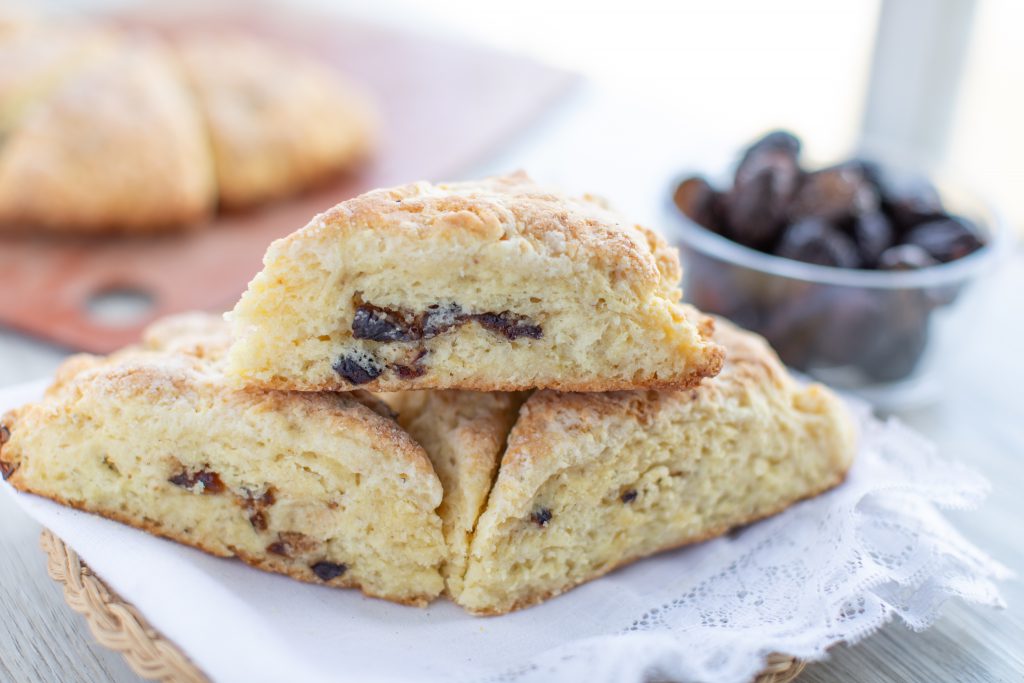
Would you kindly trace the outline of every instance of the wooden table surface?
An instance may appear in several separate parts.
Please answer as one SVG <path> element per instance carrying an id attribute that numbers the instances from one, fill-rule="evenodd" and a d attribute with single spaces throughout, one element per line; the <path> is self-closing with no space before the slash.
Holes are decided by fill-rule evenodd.
<path id="1" fill-rule="evenodd" d="M 993 481 L 992 493 L 980 510 L 948 513 L 966 537 L 1024 577 L 1024 402 L 1020 388 L 1024 385 L 1024 304 L 1024 252 L 1018 248 L 973 300 L 969 339 L 944 368 L 947 390 L 941 400 L 929 406 L 897 415 L 937 443 L 943 454 L 969 462 Z M 855 646 L 836 648 L 827 661 L 810 665 L 798 680 L 805 682 L 842 681 L 934 683 L 940 681 L 1024 682 L 1024 585 L 1012 580 L 1001 587 L 1009 609 L 995 610 L 950 602 L 935 626 L 920 634 L 894 623 Z M 44 557 L 38 545 L 39 526 L 23 514 L 7 495 L 0 493 L 0 683 L 49 683 L 53 681 L 124 682 L 139 680 L 117 655 L 94 644 L 83 619 L 64 605 L 60 588 L 46 576 Z M 679 127 L 675 119 L 654 123 L 654 114 L 647 115 L 648 125 L 629 133 L 647 137 L 631 139 L 621 129 L 621 114 L 637 115 L 635 101 L 603 109 L 585 98 L 541 125 L 535 133 L 477 171 L 482 172 L 521 166 L 533 170 L 538 177 L 577 189 L 589 186 L 611 197 L 630 214 L 647 221 L 651 214 L 640 209 L 664 194 L 669 167 L 702 154 L 693 140 L 685 152 L 649 143 Z M 0 387 L 36 378 L 51 372 L 65 353 L 0 329 Z M 603 159 L 629 159 L 633 150 L 647 149 L 644 164 L 602 164 L 584 155 L 572 160 L 564 150 L 577 148 L 597 136 L 618 142 L 623 150 L 603 149 Z M 626 187 L 647 187 L 651 192 L 629 197 Z M 603 110 L 599 121 L 590 115 Z"/>

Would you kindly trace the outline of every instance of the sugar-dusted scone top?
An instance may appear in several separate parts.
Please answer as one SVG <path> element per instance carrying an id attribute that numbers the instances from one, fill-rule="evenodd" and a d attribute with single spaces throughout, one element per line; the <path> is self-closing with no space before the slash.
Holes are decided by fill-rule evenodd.
<path id="1" fill-rule="evenodd" d="M 45 40 L 41 40 L 32 22 L 12 18 L 7 25 L 0 23 L 0 142 L 7 136 L 23 114 L 81 68 L 113 49 L 115 40 L 105 31 L 79 26 L 54 27 Z"/>
<path id="2" fill-rule="evenodd" d="M 841 402 L 820 385 L 797 385 L 762 339 L 720 320 L 715 337 L 726 349 L 727 358 L 723 372 L 694 389 L 586 394 L 539 391 L 526 401 L 511 432 L 497 478 L 473 533 L 460 591 L 452 593 L 457 603 L 476 613 L 497 614 L 532 605 L 645 555 L 720 535 L 731 528 L 765 517 L 840 483 L 854 455 L 854 430 Z"/>
<path id="3" fill-rule="evenodd" d="M 85 233 L 171 230 L 206 217 L 214 207 L 215 195 L 211 160 L 199 112 L 161 44 L 142 40 L 126 41 L 115 49 L 87 62 L 38 101 L 20 113 L 0 148 L 0 225 L 13 229 Z"/>
<path id="4" fill-rule="evenodd" d="M 318 584 L 359 587 L 368 594 L 412 604 L 425 604 L 444 589 L 440 568 L 446 552 L 437 510 L 443 490 L 423 450 L 392 421 L 365 407 L 363 394 L 309 394 L 233 391 L 224 386 L 221 364 L 228 340 L 222 321 L 208 316 L 175 317 L 149 329 L 144 345 L 103 358 L 76 355 L 65 364 L 44 399 L 1 417 L 0 472 L 14 487 L 133 525 L 221 556 L 234 555 L 255 566 Z"/>
<path id="5" fill-rule="evenodd" d="M 369 152 L 374 136 L 374 117 L 367 99 L 333 71 L 314 60 L 249 37 L 219 34 L 209 35 L 199 34 L 182 38 L 174 47 L 204 116 L 215 160 L 220 203 L 227 207 L 247 206 L 290 194 L 351 165 Z"/>
<path id="6" fill-rule="evenodd" d="M 460 595 L 472 535 L 493 483 L 509 432 L 517 417 L 519 407 L 528 396 L 528 392 L 477 392 L 451 390 L 406 392 L 388 397 L 388 402 L 396 410 L 399 423 L 425 449 L 442 484 L 445 493 L 439 510 L 449 553 L 443 569 L 448 595 Z"/>
<path id="7" fill-rule="evenodd" d="M 434 185 L 424 182 L 371 192 L 337 205 L 295 233 L 272 244 L 257 275 L 231 315 L 237 341 L 229 356 L 229 371 L 239 383 L 270 388 L 313 390 L 461 388 L 484 391 L 543 387 L 583 391 L 662 386 L 690 386 L 719 371 L 723 355 L 680 306 L 680 272 L 677 254 L 656 233 L 631 223 L 592 198 L 573 198 L 542 188 L 521 173 L 479 181 Z"/>

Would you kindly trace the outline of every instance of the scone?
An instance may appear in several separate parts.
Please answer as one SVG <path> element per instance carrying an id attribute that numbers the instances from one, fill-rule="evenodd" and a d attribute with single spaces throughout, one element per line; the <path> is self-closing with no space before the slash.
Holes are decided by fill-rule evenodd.
<path id="1" fill-rule="evenodd" d="M 268 42 L 238 35 L 185 35 L 175 39 L 88 22 L 68 23 L 44 17 L 7 19 L 0 9 L 0 233 L 45 233 L 86 234 L 174 232 L 203 226 L 218 208 L 247 206 L 293 194 L 357 165 L 372 146 L 375 115 L 366 99 L 329 67 Z"/>
<path id="2" fill-rule="evenodd" d="M 504 407 L 495 409 L 493 418 L 475 417 L 477 425 L 491 425 L 485 435 L 457 442 L 452 436 L 465 421 L 453 416 L 451 407 L 474 403 L 474 394 L 432 402 L 429 415 L 421 410 L 409 418 L 424 427 L 414 430 L 436 463 L 444 456 L 470 464 L 448 467 L 459 475 L 442 479 L 448 500 L 456 490 L 461 497 L 487 498 L 478 520 L 460 519 L 458 529 L 473 528 L 467 557 L 456 556 L 466 544 L 453 543 L 449 529 L 448 592 L 458 604 L 477 614 L 500 614 L 538 603 L 641 557 L 723 534 L 730 529 L 780 511 L 799 500 L 819 493 L 841 482 L 854 455 L 854 430 L 841 402 L 822 386 L 796 384 L 763 339 L 719 320 L 714 338 L 727 349 L 723 372 L 694 389 L 617 392 L 600 394 L 536 392 L 522 405 L 503 454 L 492 447 L 504 437 Z M 493 488 L 473 473 L 499 467 Z"/>
<path id="3" fill-rule="evenodd" d="M 141 40 L 129 42 L 85 65 L 46 96 L 22 112 L 0 148 L 0 223 L 9 229 L 85 233 L 161 231 L 200 221 L 213 210 L 215 198 L 212 167 L 200 116 L 161 45 Z"/>
<path id="4" fill-rule="evenodd" d="M 680 302 L 678 255 L 655 233 L 630 223 L 592 198 L 573 198 L 539 187 L 522 173 L 480 181 L 435 185 L 421 183 L 370 192 L 337 205 L 297 232 L 270 245 L 263 267 L 231 314 L 236 342 L 229 355 L 229 371 L 240 384 L 303 391 L 367 389 L 378 391 L 455 388 L 488 391 L 540 387 L 579 391 L 691 386 L 719 371 L 723 353 L 687 316 Z"/>
<path id="5" fill-rule="evenodd" d="M 399 423 L 426 451 L 441 482 L 445 493 L 439 510 L 449 554 L 442 570 L 449 595 L 460 595 L 471 538 L 478 519 L 485 506 L 509 432 L 517 417 L 519 408 L 528 396 L 527 392 L 477 392 L 451 390 L 404 392 L 388 398 L 388 403 L 396 410 Z"/>
<path id="6" fill-rule="evenodd" d="M 204 116 L 214 156 L 221 206 L 229 208 L 243 207 L 288 195 L 349 167 L 368 153 L 374 138 L 374 118 L 367 99 L 334 72 L 315 61 L 243 36 L 218 34 L 185 37 L 174 46 Z"/>
<path id="7" fill-rule="evenodd" d="M 3 416 L 0 431 L 0 472 L 13 486 L 171 538 L 220 556 L 236 556 L 254 566 L 318 584 L 360 588 L 367 594 L 409 604 L 425 604 L 443 591 L 441 567 L 446 551 L 438 513 L 443 489 L 422 448 L 393 422 L 362 403 L 376 403 L 360 392 L 350 394 L 242 393 L 225 388 L 221 365 L 227 341 L 224 323 L 209 316 L 173 318 L 150 329 L 144 345 L 106 357 L 76 356 L 65 364 L 43 400 Z"/>

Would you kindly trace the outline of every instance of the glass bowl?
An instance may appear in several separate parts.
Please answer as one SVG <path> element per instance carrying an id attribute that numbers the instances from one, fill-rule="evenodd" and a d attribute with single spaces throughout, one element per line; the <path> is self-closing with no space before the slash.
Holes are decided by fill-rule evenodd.
<path id="1" fill-rule="evenodd" d="M 914 271 L 884 271 L 843 269 L 804 263 L 757 251 L 732 241 L 693 222 L 671 202 L 675 184 L 668 191 L 667 219 L 662 224 L 667 238 L 681 249 L 684 299 L 706 312 L 721 315 L 766 337 L 786 364 L 832 385 L 861 395 L 883 409 L 897 409 L 934 400 L 941 391 L 941 354 L 961 352 L 965 334 L 980 327 L 969 318 L 968 288 L 989 273 L 1007 250 L 1009 240 L 1006 225 L 994 208 L 968 193 L 939 185 L 943 200 L 948 209 L 977 221 L 987 242 L 983 248 L 959 260 Z"/>

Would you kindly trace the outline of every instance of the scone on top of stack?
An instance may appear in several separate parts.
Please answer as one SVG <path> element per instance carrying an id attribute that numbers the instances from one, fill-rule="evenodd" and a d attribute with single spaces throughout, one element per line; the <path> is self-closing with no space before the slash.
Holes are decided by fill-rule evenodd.
<path id="1" fill-rule="evenodd" d="M 488 391 L 550 388 L 568 391 L 595 391 L 695 385 L 721 368 L 722 354 L 681 307 L 679 257 L 659 235 L 622 217 L 592 197 L 569 197 L 538 185 L 521 173 L 479 181 L 436 185 L 421 183 L 371 192 L 339 204 L 297 232 L 272 244 L 256 277 L 231 314 L 236 341 L 229 354 L 229 372 L 247 386 L 317 391 L 439 389 L 455 388 Z"/>
<path id="2" fill-rule="evenodd" d="M 443 592 L 474 614 L 499 614 L 532 605 L 643 556 L 718 535 L 839 484 L 854 457 L 854 431 L 841 402 L 823 387 L 794 382 L 764 340 L 680 303 L 678 258 L 656 234 L 628 223 L 594 200 L 565 197 L 517 175 L 478 182 L 381 190 L 343 203 L 269 249 L 264 267 L 232 314 L 233 336 L 219 318 L 170 319 L 151 330 L 144 345 L 103 359 L 80 357 L 69 362 L 43 401 L 5 416 L 0 432 L 0 471 L 14 486 L 298 578 L 359 587 L 369 594 L 420 605 Z M 398 417 L 359 387 L 399 392 L 385 395 Z"/>

